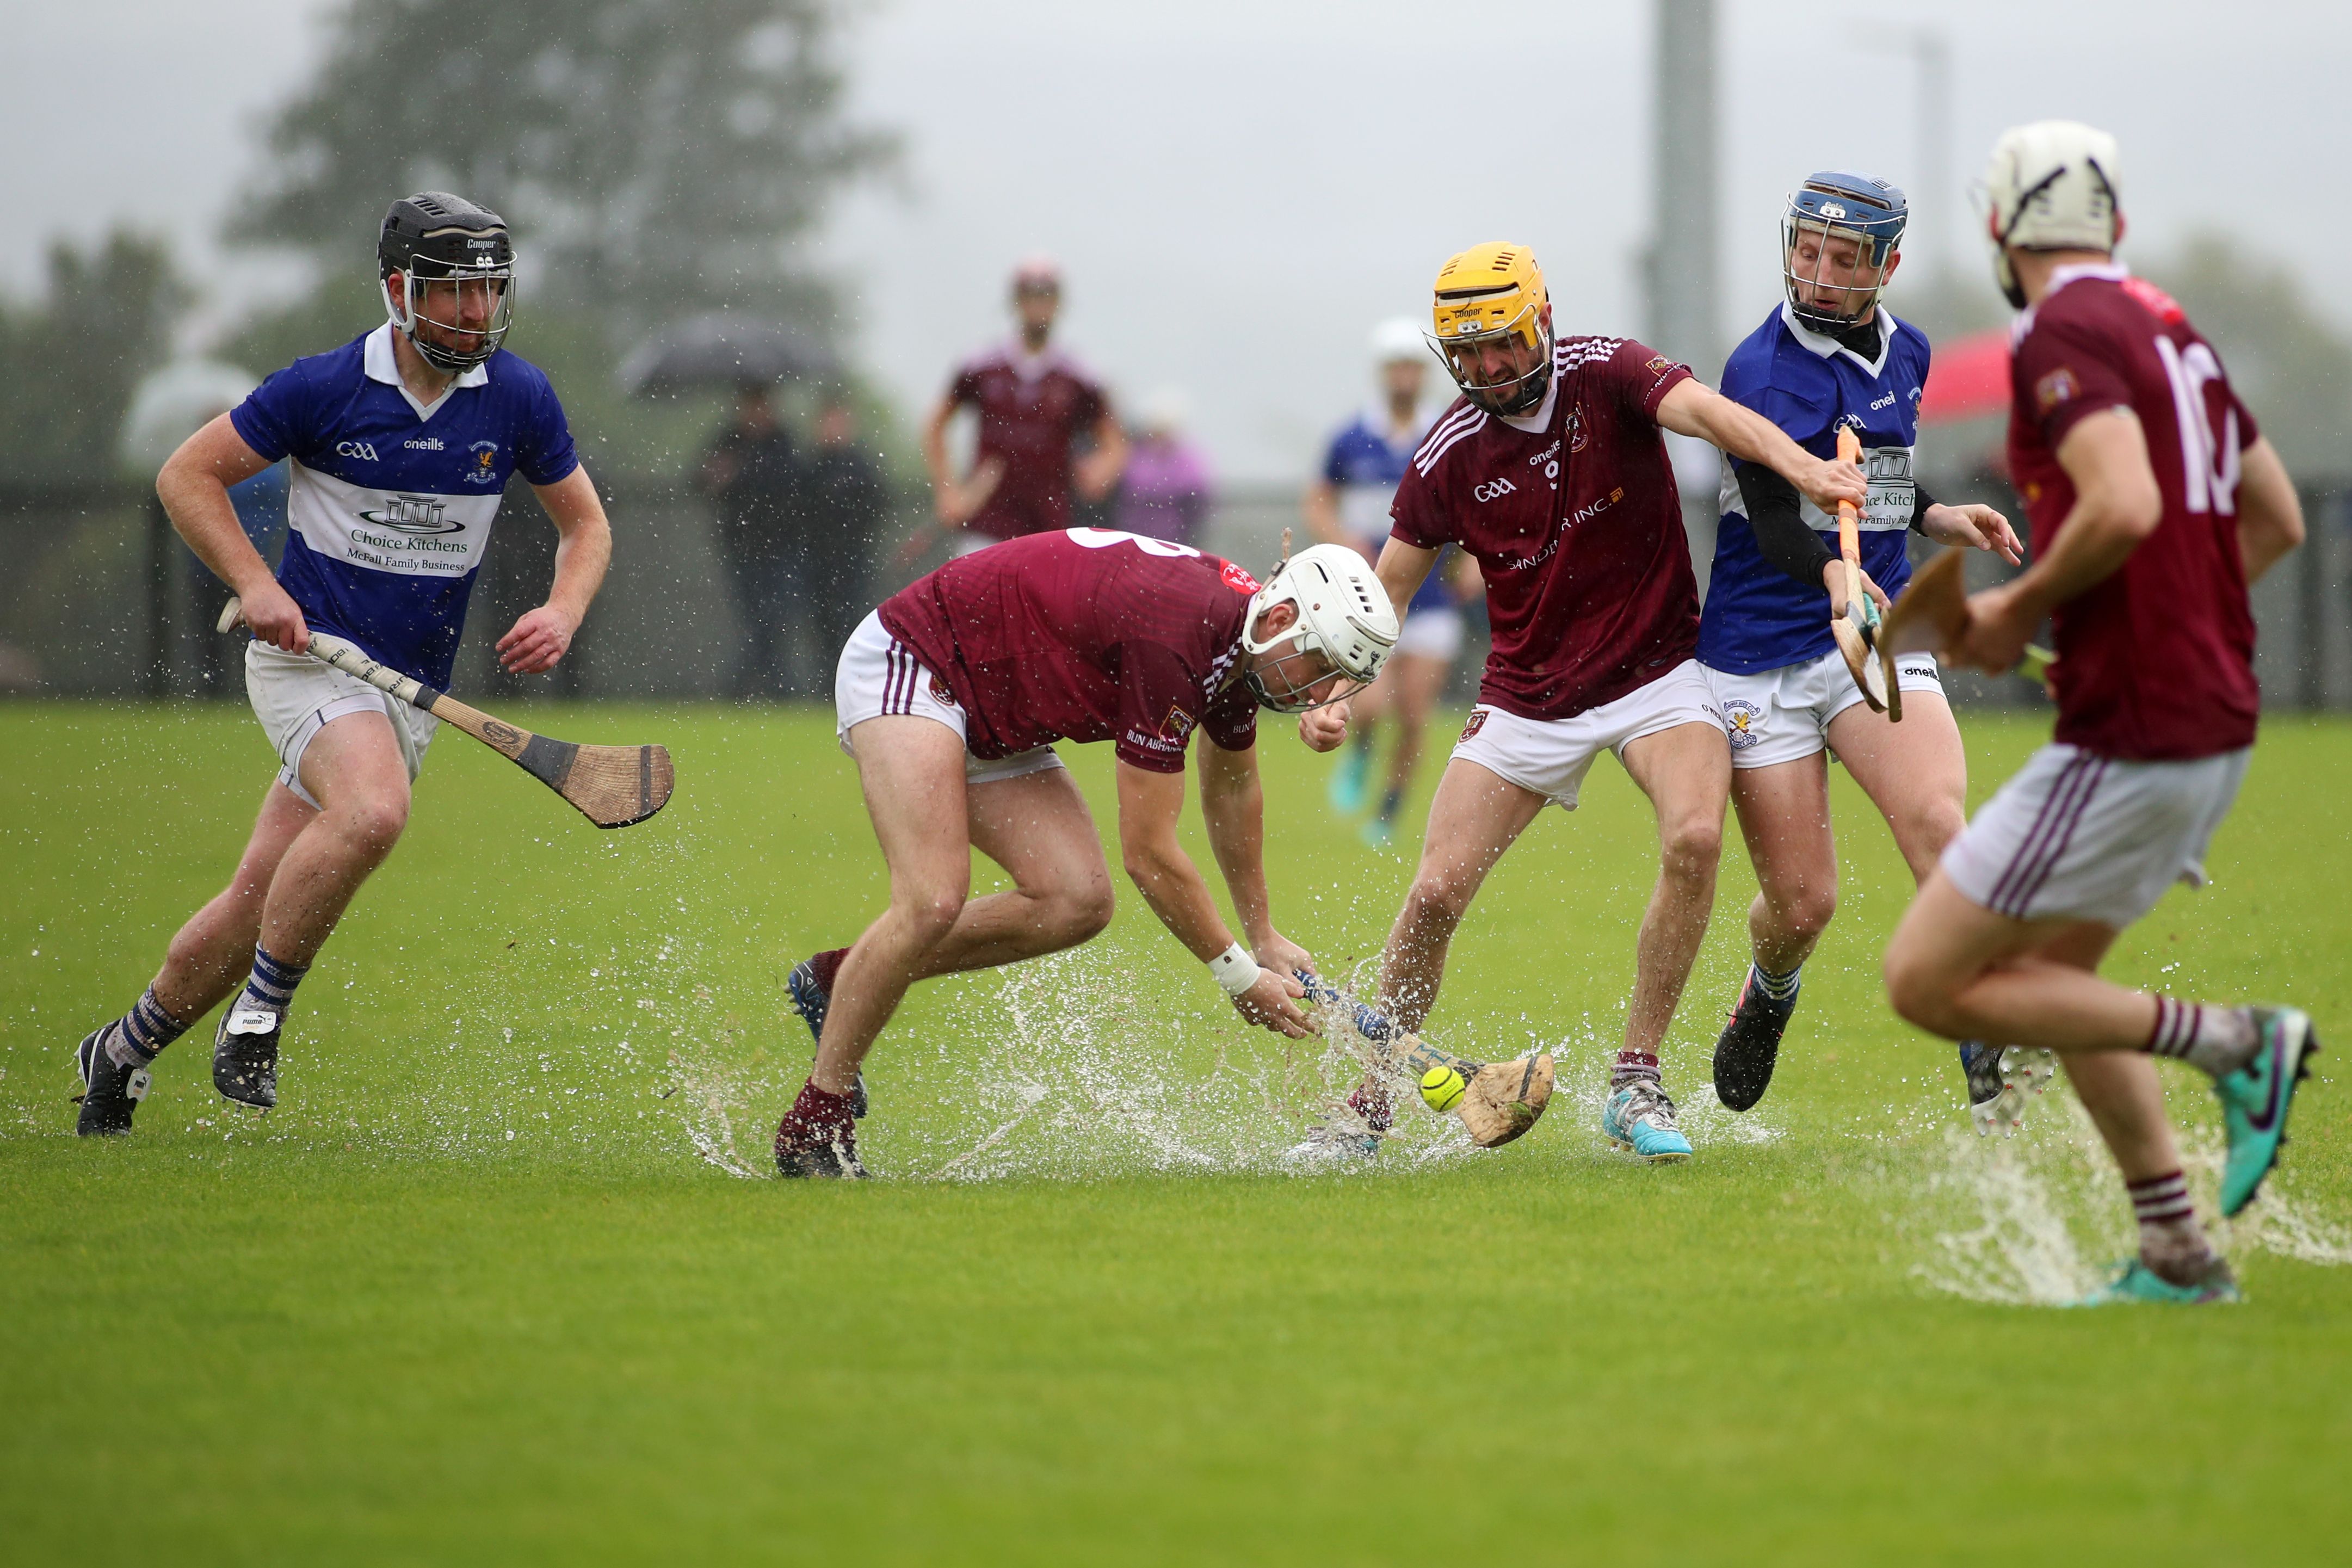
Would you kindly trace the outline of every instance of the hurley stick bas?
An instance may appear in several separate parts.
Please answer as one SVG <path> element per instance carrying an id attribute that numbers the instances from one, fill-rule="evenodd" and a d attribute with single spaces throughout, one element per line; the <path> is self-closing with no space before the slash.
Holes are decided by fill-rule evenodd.
<path id="1" fill-rule="evenodd" d="M 1879 656 L 1874 604 L 1863 588 L 1859 560 L 1858 511 L 1853 502 L 1838 502 L 1840 552 L 1846 592 L 1846 612 L 1831 617 L 1832 636 L 1855 683 L 1873 711 L 1887 711 L 1892 721 L 1901 721 L 1900 693 L 1885 661 Z M 1857 464 L 1861 454 L 1860 441 L 1851 426 L 1841 426 L 1835 437 L 1838 462 Z"/>
<path id="2" fill-rule="evenodd" d="M 1349 1002 L 1339 991 L 1310 973 L 1298 973 L 1309 1001 L 1325 1007 L 1351 1007 L 1355 1027 L 1378 1051 L 1380 1067 L 1420 1079 L 1433 1068 L 1449 1068 L 1459 1075 L 1465 1088 L 1454 1110 L 1479 1148 L 1495 1148 L 1512 1142 L 1531 1129 L 1551 1099 L 1555 1079 L 1554 1058 L 1548 1053 L 1509 1061 L 1484 1064 L 1452 1055 L 1398 1027 L 1367 1005 Z"/>
<path id="3" fill-rule="evenodd" d="M 674 768 L 667 751 L 659 744 L 617 746 L 581 744 L 534 734 L 480 711 L 373 659 L 347 640 L 315 631 L 310 634 L 308 656 L 379 689 L 459 729 L 525 769 L 602 828 L 625 827 L 652 816 L 668 802 L 674 787 Z M 242 601 L 232 597 L 221 616 L 218 629 L 227 633 L 242 623 Z"/>

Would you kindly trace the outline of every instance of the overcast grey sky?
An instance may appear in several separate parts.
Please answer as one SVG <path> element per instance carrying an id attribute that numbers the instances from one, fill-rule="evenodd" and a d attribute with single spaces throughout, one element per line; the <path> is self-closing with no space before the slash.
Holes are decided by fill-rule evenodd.
<path id="1" fill-rule="evenodd" d="M 1475 59 L 1460 26 L 1423 0 L 1189 0 L 1181 8 L 1102 0 L 886 0 L 854 26 L 849 52 L 859 113 L 906 132 L 909 194 L 853 199 L 821 243 L 821 259 L 860 300 L 847 346 L 911 416 L 937 393 L 955 358 L 1002 330 L 1004 274 L 1022 253 L 1053 251 L 1070 271 L 1066 341 L 1130 399 L 1166 384 L 1189 392 L 1198 430 L 1229 474 L 1270 479 L 1302 474 L 1323 431 L 1366 395 L 1362 342 L 1378 318 L 1415 310 L 1438 260 L 1488 237 L 1530 241 L 1548 269 L 1563 328 L 1630 331 L 1642 326 L 1634 266 L 1649 221 L 1650 7 L 1645 4 L 1527 5 L 1507 16 Z M 2152 254 L 2197 225 L 2242 226 L 2257 247 L 2291 259 L 2336 319 L 2352 322 L 2352 216 L 2340 161 L 2352 138 L 2352 5 L 2158 0 L 1947 0 L 1841 10 L 1834 0 L 1722 0 L 1726 334 L 1743 332 L 1777 300 L 1777 214 L 1783 193 L 1811 167 L 1857 165 L 1916 188 L 1922 174 L 1912 65 L 1873 44 L 1889 15 L 1943 32 L 1955 58 L 1953 201 L 1915 220 L 1912 258 L 1940 244 L 1969 268 L 1983 265 L 1960 193 L 2003 125 L 2059 113 L 2095 121 L 2120 136 L 2136 249 Z M 253 157 L 253 127 L 318 57 L 320 0 L 77 0 L 72 5 L 0 0 L 1 211 L 0 283 L 24 286 L 49 234 L 92 235 L 120 218 L 172 232 L 199 267 Z M 386 81 L 386 133 L 400 134 L 396 81 Z"/>

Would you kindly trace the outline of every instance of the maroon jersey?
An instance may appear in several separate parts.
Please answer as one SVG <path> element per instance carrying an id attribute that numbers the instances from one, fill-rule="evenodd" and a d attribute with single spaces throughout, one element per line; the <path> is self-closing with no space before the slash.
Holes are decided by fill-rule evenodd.
<path id="1" fill-rule="evenodd" d="M 1477 560 L 1486 581 L 1493 647 L 1481 678 L 1480 700 L 1531 720 L 1564 719 L 1625 696 L 1695 655 L 1699 607 L 1676 488 L 1655 418 L 1659 402 L 1692 373 L 1632 339 L 1574 337 L 1556 344 L 1553 384 L 1543 405 L 1526 420 L 1508 421 L 1457 398 L 1416 452 L 1393 501 L 1391 537 L 1424 549 L 1457 542 Z"/>
<path id="2" fill-rule="evenodd" d="M 2106 756 L 2137 761 L 2188 760 L 2240 749 L 2253 742 L 2260 700 L 2252 664 L 2254 628 L 2237 532 L 2236 497 L 2242 452 L 2259 435 L 2214 353 L 2170 297 L 2119 267 L 2060 268 L 2051 291 L 2013 328 L 2012 409 L 2007 443 L 2012 476 L 2028 511 L 2035 553 L 2047 553 L 2077 495 L 2055 452 L 2077 422 L 2115 408 L 2137 414 L 2163 499 L 2162 521 L 2115 573 L 2054 611 L 2056 740 Z"/>
<path id="3" fill-rule="evenodd" d="M 1228 752 L 1254 745 L 1257 707 L 1238 672 L 1244 621 L 1257 584 L 1237 566 L 1182 545 L 1112 531 L 1075 529 L 1016 540 L 960 558 L 910 584 L 879 607 L 882 625 L 942 680 L 967 716 L 967 750 L 981 758 L 1001 758 L 1060 739 L 1084 742 L 1115 739 L 1118 759 L 1152 772 L 1181 773 L 1186 744 L 1197 726 Z"/>
<path id="4" fill-rule="evenodd" d="M 984 352 L 960 368 L 947 394 L 952 405 L 974 406 L 980 416 L 976 463 L 994 458 L 1003 466 L 1003 476 L 986 502 L 966 526 L 1001 540 L 1063 529 L 1069 521 L 1071 447 L 1076 436 L 1094 427 L 1109 407 L 1100 385 L 1068 356 L 1053 348 L 1031 357 L 1016 343 Z"/>

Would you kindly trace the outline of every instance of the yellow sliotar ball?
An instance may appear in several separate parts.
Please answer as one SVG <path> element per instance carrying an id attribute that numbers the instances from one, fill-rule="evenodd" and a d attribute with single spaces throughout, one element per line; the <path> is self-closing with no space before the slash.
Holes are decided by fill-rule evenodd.
<path id="1" fill-rule="evenodd" d="M 1453 1110 L 1465 1094 L 1465 1083 L 1459 1072 L 1448 1067 L 1440 1066 L 1430 1068 L 1421 1079 L 1420 1092 L 1425 1103 L 1433 1110 L 1443 1113 Z"/>

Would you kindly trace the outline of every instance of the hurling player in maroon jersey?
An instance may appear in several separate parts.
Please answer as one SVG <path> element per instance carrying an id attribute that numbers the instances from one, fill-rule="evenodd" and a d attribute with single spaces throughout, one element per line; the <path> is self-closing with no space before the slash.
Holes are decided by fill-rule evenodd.
<path id="1" fill-rule="evenodd" d="M 1704 438 L 1738 457 L 1768 466 L 1827 510 L 1867 495 L 1861 470 L 1811 456 L 1767 419 L 1695 382 L 1686 369 L 1633 340 L 1553 336 L 1550 302 L 1527 246 L 1491 242 L 1449 258 L 1435 279 L 1432 342 L 1463 391 L 1420 447 L 1399 489 L 1377 574 L 1396 605 L 1407 605 L 1449 542 L 1475 557 L 1486 584 L 1494 640 L 1476 705 L 1433 798 L 1417 877 L 1384 949 L 1381 986 L 1391 1017 L 1415 1029 L 1436 1000 L 1449 942 L 1487 872 L 1548 803 L 1573 809 L 1582 778 L 1601 752 L 1612 752 L 1655 807 L 1662 847 L 1661 876 L 1638 937 L 1636 980 L 1602 1121 L 1606 1136 L 1646 1162 L 1684 1161 L 1691 1152 L 1659 1079 L 1658 1055 L 1710 916 L 1731 765 L 1720 712 L 1696 654 L 1699 601 L 1662 427 Z M 1301 733 L 1318 750 L 1339 745 L 1349 716 L 1344 703 L 1307 715 Z M 1340 1140 L 1369 1152 L 1378 1124 Z M 1377 1123 L 1383 1100 L 1369 1092 L 1358 1099 Z"/>
<path id="2" fill-rule="evenodd" d="M 2173 881 L 2201 882 L 2203 858 L 2245 775 L 2259 714 L 2248 586 L 2305 537 L 2294 488 L 2208 345 L 2172 300 L 2113 262 L 2124 227 L 2114 138 L 2074 122 L 2045 121 L 2012 130 L 1998 142 L 1985 180 L 1998 280 L 2022 314 L 2014 327 L 2010 462 L 2030 516 L 2034 563 L 2013 582 L 1975 595 L 1951 655 L 1988 672 L 2011 669 L 2045 616 L 2053 623 L 2056 734 L 1952 842 L 1895 933 L 1885 963 L 1891 1001 L 1905 1018 L 1945 1037 L 2005 1041 L 2057 1052 L 2120 1168 L 2138 1219 L 2140 1251 L 2092 1301 L 2234 1300 L 2237 1284 L 2196 1219 L 2152 1057 L 2181 1058 L 2210 1075 L 2222 1107 L 2228 1149 L 2218 1201 L 2225 1216 L 2247 1205 L 2277 1157 L 2296 1084 L 2315 1045 L 2308 1017 L 2295 1008 L 2189 1003 L 2102 981 L 2095 970 L 2119 932 L 2148 912 Z"/>
<path id="3" fill-rule="evenodd" d="M 812 1075 L 778 1131 L 775 1158 L 785 1175 L 859 1175 L 853 1120 L 865 1113 L 860 1064 L 910 984 L 922 978 L 1010 963 L 1073 947 L 1099 933 L 1112 916 L 1112 888 L 1091 814 L 1052 746 L 1055 740 L 1115 743 L 1123 865 L 1153 911 L 1224 989 L 1244 1018 L 1292 1037 L 1310 1033 L 1295 973 L 1315 968 L 1310 955 L 1274 928 L 1264 872 L 1262 797 L 1254 747 L 1259 706 L 1292 713 L 1343 696 L 1375 679 L 1396 642 L 1399 620 L 1368 563 L 1345 546 L 1316 545 L 1287 561 L 1263 588 L 1240 568 L 1181 544 L 1111 531 L 1076 529 L 1017 540 L 961 558 L 908 586 L 866 619 L 844 649 L 835 683 L 841 745 L 853 756 L 890 875 L 890 908 L 849 948 L 819 953 L 793 970 L 788 986 L 819 1043 Z M 1186 751 L 1196 729 L 1204 826 L 1248 944 L 1234 940 L 1178 837 Z M 975 900 L 968 895 L 973 847 L 1002 866 L 1015 887 Z"/>
<path id="4" fill-rule="evenodd" d="M 1093 376 L 1049 342 L 1062 297 L 1060 269 L 1048 258 L 1033 258 L 1015 270 L 1012 299 L 1020 326 L 1016 341 L 988 349 L 961 366 L 923 431 L 922 451 L 934 487 L 936 521 L 961 553 L 999 541 L 1067 527 L 1073 483 L 1082 500 L 1098 500 L 1109 493 L 1125 466 L 1128 444 L 1106 395 Z M 974 469 L 961 482 L 952 475 L 947 447 L 947 427 L 965 406 L 977 412 L 978 428 Z M 1090 434 L 1093 449 L 1073 463 L 1073 443 Z M 908 563 L 930 542 L 919 532 L 908 545 Z"/>

